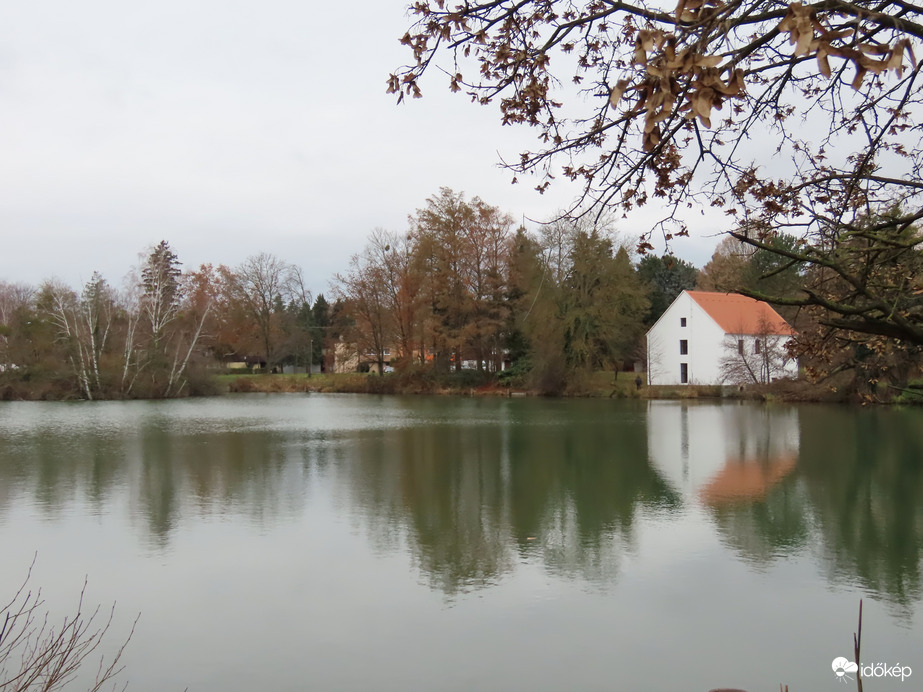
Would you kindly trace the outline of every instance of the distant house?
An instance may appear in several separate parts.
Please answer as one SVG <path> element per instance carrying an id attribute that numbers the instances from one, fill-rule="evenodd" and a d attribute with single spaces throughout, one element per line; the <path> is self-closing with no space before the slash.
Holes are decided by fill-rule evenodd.
<path id="1" fill-rule="evenodd" d="M 797 362 L 789 357 L 785 347 L 795 332 L 781 316 L 768 304 L 741 295 L 699 291 L 683 291 L 647 333 L 648 381 L 653 385 L 710 384 L 740 384 L 769 382 L 776 379 L 797 377 Z"/>
<path id="2" fill-rule="evenodd" d="M 374 351 L 361 349 L 356 343 L 345 341 L 342 336 L 334 345 L 333 372 L 338 373 L 348 373 L 360 371 L 378 372 L 378 358 Z M 384 371 L 388 372 L 392 371 L 392 352 L 398 352 L 390 347 L 385 347 L 382 353 L 383 357 Z"/>
<path id="3" fill-rule="evenodd" d="M 333 371 L 337 373 L 362 372 L 378 373 L 378 359 L 376 353 L 371 350 L 363 350 L 357 343 L 347 341 L 341 336 L 333 350 Z M 394 344 L 384 347 L 382 352 L 384 372 L 392 372 L 402 352 L 400 345 Z M 511 367 L 511 363 L 508 350 L 503 350 L 497 360 L 497 353 L 489 354 L 489 359 L 481 361 L 483 367 L 491 371 L 496 366 L 502 371 Z M 479 361 L 471 359 L 463 359 L 460 366 L 461 370 L 477 370 Z M 425 363 L 432 364 L 435 358 L 434 352 L 427 347 L 424 351 Z M 415 348 L 411 358 L 413 363 L 420 363 L 419 348 Z M 449 367 L 454 370 L 456 366 L 454 356 L 449 358 Z"/>
<path id="4" fill-rule="evenodd" d="M 251 355 L 242 356 L 234 354 L 224 358 L 225 366 L 229 371 L 241 371 L 245 370 L 255 372 L 265 370 L 267 363 L 264 357 Z"/>

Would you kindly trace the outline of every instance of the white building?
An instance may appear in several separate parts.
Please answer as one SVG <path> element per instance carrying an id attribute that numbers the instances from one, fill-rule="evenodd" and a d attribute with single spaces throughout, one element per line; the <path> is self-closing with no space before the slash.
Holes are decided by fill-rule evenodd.
<path id="1" fill-rule="evenodd" d="M 795 378 L 798 373 L 797 361 L 788 356 L 785 346 L 794 332 L 781 316 L 766 303 L 736 294 L 695 291 L 683 291 L 647 333 L 648 383 L 653 385 L 766 383 L 778 378 Z"/>

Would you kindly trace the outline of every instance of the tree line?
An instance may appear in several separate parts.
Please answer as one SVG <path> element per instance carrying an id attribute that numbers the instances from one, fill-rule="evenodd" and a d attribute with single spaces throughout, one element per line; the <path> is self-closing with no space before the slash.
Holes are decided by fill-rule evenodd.
<path id="1" fill-rule="evenodd" d="M 882 382 L 901 389 L 920 371 L 920 344 L 872 317 L 854 299 L 877 303 L 886 297 L 893 310 L 888 319 L 901 319 L 898 312 L 919 299 L 923 253 L 918 229 L 902 225 L 900 210 L 867 216 L 860 224 L 870 232 L 839 239 L 822 258 L 806 249 L 804 238 L 778 229 L 770 233 L 742 222 L 724 237 L 702 270 L 673 255 L 635 254 L 637 234 L 619 240 L 610 223 L 565 214 L 531 232 L 516 225 L 510 216 L 480 200 L 443 188 L 411 216 L 405 233 L 373 231 L 363 251 L 352 257 L 348 271 L 336 277 L 334 291 L 349 321 L 342 334 L 376 371 L 425 365 L 442 372 L 466 368 L 489 373 L 508 368 L 502 377 L 550 394 L 581 386 L 583 377 L 599 369 L 622 369 L 645 360 L 644 334 L 685 289 L 741 293 L 771 302 L 796 330 L 796 338 L 760 355 L 759 365 L 744 361 L 736 349 L 727 355 L 726 381 L 738 384 L 769 382 L 772 360 L 796 357 L 812 380 L 831 379 L 845 395 L 870 398 Z M 896 242 L 881 242 L 882 233 Z"/>
<path id="2" fill-rule="evenodd" d="M 183 271 L 179 259 L 166 240 L 149 249 L 118 290 L 96 271 L 82 288 L 75 289 L 56 279 L 46 280 L 37 287 L 0 281 L 0 394 L 4 397 L 77 397 L 89 399 L 174 397 L 210 391 L 209 376 L 217 364 L 239 361 L 269 369 L 289 363 L 308 367 L 321 362 L 324 340 L 336 311 L 320 294 L 313 301 L 300 268 L 266 252 L 249 257 L 237 267 L 203 265 L 193 271 Z"/>
<path id="3" fill-rule="evenodd" d="M 358 359 L 364 356 L 375 370 L 427 367 L 442 373 L 467 369 L 490 374 L 506 369 L 543 392 L 560 392 L 581 375 L 602 368 L 619 368 L 640 357 L 642 335 L 682 290 L 696 286 L 697 269 L 678 258 L 646 256 L 634 264 L 628 243 L 619 243 L 609 223 L 560 218 L 530 233 L 508 214 L 476 197 L 470 199 L 448 188 L 442 188 L 409 217 L 406 233 L 374 230 L 362 251 L 353 256 L 346 272 L 335 276 L 334 291 L 350 321 L 343 334 Z"/>
<path id="4" fill-rule="evenodd" d="M 52 279 L 36 287 L 0 281 L 0 397 L 113 398 L 180 396 L 210 391 L 209 375 L 234 362 L 268 371 L 292 365 L 302 368 L 447 373 L 468 370 L 547 393 L 579 389 L 594 371 L 627 369 L 646 358 L 644 335 L 682 290 L 696 288 L 768 297 L 798 332 L 791 351 L 814 378 L 845 375 L 845 389 L 865 395 L 881 380 L 902 388 L 919 370 L 919 344 L 886 335 L 852 330 L 833 321 L 825 308 L 800 304 L 803 294 L 828 297 L 857 291 L 832 268 L 800 260 L 803 246 L 796 236 L 778 232 L 755 245 L 729 233 L 702 270 L 673 255 L 634 254 L 635 235 L 620 239 L 605 218 L 598 221 L 564 215 L 529 232 L 496 206 L 443 187 L 410 216 L 405 232 L 373 230 L 364 247 L 331 282 L 332 305 L 321 295 L 312 298 L 300 267 L 267 253 L 254 254 L 236 267 L 205 265 L 185 271 L 166 240 L 147 250 L 120 290 L 96 272 L 79 290 Z M 900 246 L 863 266 L 869 290 L 905 285 L 912 292 L 923 265 L 919 248 Z M 733 363 L 726 369 L 732 381 L 757 382 L 750 363 Z M 844 258 L 875 249 L 869 238 L 857 238 L 836 251 Z M 881 226 L 883 216 L 867 223 Z"/>
<path id="5" fill-rule="evenodd" d="M 372 231 L 365 246 L 332 281 L 333 303 L 310 294 L 300 267 L 267 253 L 254 254 L 236 267 L 206 264 L 187 271 L 166 240 L 147 250 L 119 289 L 97 272 L 79 289 L 52 278 L 36 286 L 0 281 L 0 397 L 168 398 L 210 391 L 209 375 L 234 362 L 268 371 L 288 365 L 328 370 L 339 360 L 341 368 L 375 370 L 423 368 L 440 374 L 469 368 L 490 375 L 510 368 L 521 382 L 548 392 L 561 392 L 577 375 L 639 359 L 641 335 L 681 290 L 695 286 L 697 269 L 680 259 L 648 256 L 633 264 L 627 244 L 617 242 L 610 225 L 560 219 L 533 232 L 517 226 L 510 215 L 480 200 L 443 188 L 410 216 L 407 232 Z"/>
<path id="6" fill-rule="evenodd" d="M 688 234 L 688 211 L 711 207 L 727 214 L 729 233 L 740 243 L 775 256 L 780 272 L 792 267 L 805 275 L 799 291 L 788 293 L 743 288 L 749 296 L 796 309 L 808 327 L 799 337 L 798 352 L 818 378 L 850 371 L 856 381 L 903 380 L 923 349 L 923 277 L 919 223 L 923 216 L 923 145 L 920 43 L 923 38 L 923 7 L 894 0 L 835 3 L 782 0 L 679 1 L 665 4 L 526 0 L 516 3 L 474 2 L 451 6 L 439 0 L 420 0 L 411 9 L 408 29 L 400 40 L 409 50 L 409 62 L 391 73 L 387 89 L 399 99 L 421 97 L 424 74 L 441 70 L 450 76 L 449 88 L 481 104 L 497 102 L 502 123 L 535 128 L 536 145 L 504 165 L 518 178 L 535 180 L 541 192 L 562 177 L 583 186 L 571 212 L 626 212 L 652 202 L 665 211 L 660 222 L 638 232 L 639 246 L 652 251 L 651 236 L 660 229 L 665 239 Z"/>

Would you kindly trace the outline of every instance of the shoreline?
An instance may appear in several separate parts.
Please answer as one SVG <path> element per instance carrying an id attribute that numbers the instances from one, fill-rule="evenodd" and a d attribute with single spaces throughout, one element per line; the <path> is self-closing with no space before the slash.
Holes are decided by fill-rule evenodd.
<path id="1" fill-rule="evenodd" d="M 533 389 L 503 385 L 497 382 L 477 384 L 454 383 L 416 376 L 359 374 L 271 375 L 226 375 L 218 377 L 224 393 L 295 393 L 299 392 L 410 395 L 521 397 L 597 398 L 665 400 L 758 401 L 769 403 L 872 403 L 878 405 L 915 404 L 923 403 L 923 391 L 913 400 L 884 400 L 857 402 L 831 386 L 800 381 L 777 382 L 767 385 L 643 385 L 640 389 L 636 387 L 632 373 L 624 373 L 616 379 L 611 373 L 596 373 L 593 381 L 578 383 L 559 394 L 545 394 Z"/>
<path id="2" fill-rule="evenodd" d="M 271 374 L 219 374 L 206 379 L 207 385 L 181 398 L 218 397 L 234 393 L 337 393 L 521 398 L 528 397 L 727 401 L 753 401 L 769 403 L 813 403 L 879 405 L 923 405 L 923 384 L 901 389 L 880 384 L 872 395 L 861 399 L 829 384 L 808 382 L 803 380 L 775 382 L 767 385 L 648 385 L 636 386 L 634 373 L 599 372 L 580 377 L 568 384 L 563 392 L 549 393 L 530 388 L 497 382 L 492 375 L 470 371 L 440 375 L 425 371 L 415 371 L 408 373 L 388 373 L 382 376 L 367 373 Z M 63 392 L 59 389 L 17 387 L 5 389 L 0 385 L 0 401 L 79 401 L 83 399 L 71 392 Z"/>

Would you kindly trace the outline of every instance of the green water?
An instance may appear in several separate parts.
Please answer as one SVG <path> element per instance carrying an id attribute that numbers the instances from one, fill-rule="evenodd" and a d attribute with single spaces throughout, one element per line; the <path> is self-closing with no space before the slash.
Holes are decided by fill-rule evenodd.
<path id="1" fill-rule="evenodd" d="M 33 582 L 43 587 L 54 616 L 73 604 L 86 574 L 90 601 L 118 604 L 113 633 L 125 633 L 137 612 L 142 615 L 125 659 L 129 690 L 453 690 L 708 690 L 715 687 L 806 690 L 843 689 L 830 667 L 834 657 L 851 656 L 859 599 L 864 599 L 863 659 L 918 668 L 911 680 L 867 680 L 866 689 L 916 689 L 923 678 L 923 582 L 923 411 L 579 400 L 414 398 L 337 395 L 243 395 L 195 402 L 0 403 L 0 601 L 17 586 L 37 551 Z"/>

